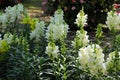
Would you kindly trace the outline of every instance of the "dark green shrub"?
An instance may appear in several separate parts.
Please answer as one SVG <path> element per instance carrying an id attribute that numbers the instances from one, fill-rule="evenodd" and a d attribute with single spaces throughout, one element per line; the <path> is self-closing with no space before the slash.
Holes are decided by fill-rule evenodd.
<path id="1" fill-rule="evenodd" d="M 91 30 L 92 28 L 92 30 L 96 27 L 98 23 L 104 23 L 106 19 L 107 14 L 105 13 L 108 11 L 111 9 L 112 9 L 112 5 L 117 2 L 118 3 L 119 3 L 118 0 L 108 0 L 110 1 L 106 0 L 44 0 L 43 3 L 44 8 L 46 13 L 52 14 L 54 11 L 55 10 L 59 7 L 63 9 L 64 11 L 65 17 L 64 15 L 65 20 L 70 26 L 71 29 L 76 29 L 75 25 L 76 26 L 74 23 L 76 18 L 77 13 L 81 10 L 82 7 L 84 7 L 84 10 L 87 15 L 88 13 L 88 25 L 86 27 Z"/>

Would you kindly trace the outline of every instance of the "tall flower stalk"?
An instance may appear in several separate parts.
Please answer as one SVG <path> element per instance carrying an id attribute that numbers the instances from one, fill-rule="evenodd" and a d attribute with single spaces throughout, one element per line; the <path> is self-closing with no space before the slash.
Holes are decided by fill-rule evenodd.
<path id="1" fill-rule="evenodd" d="M 48 27 L 47 26 L 46 37 L 49 43 L 49 41 L 56 42 L 63 41 L 67 36 L 68 29 L 69 29 L 67 24 L 65 22 L 63 18 L 63 11 L 60 9 L 59 9 L 55 12 L 54 17 L 51 17 L 51 21 Z"/>
<path id="2" fill-rule="evenodd" d="M 106 67 L 104 62 L 105 60 L 104 59 L 104 55 L 102 51 L 102 49 L 99 45 L 95 44 L 91 44 L 93 45 L 89 45 L 86 47 L 81 48 L 78 52 L 78 60 L 80 63 L 80 68 L 85 71 L 91 74 L 92 75 L 98 76 L 102 74 L 105 74 L 106 70 Z"/>
<path id="3" fill-rule="evenodd" d="M 84 27 L 87 23 L 87 17 L 88 19 L 87 14 L 84 13 L 83 8 L 81 9 L 83 10 L 79 10 L 81 11 L 77 14 L 77 18 L 75 24 L 77 24 L 77 26 L 81 29 L 85 28 Z"/>

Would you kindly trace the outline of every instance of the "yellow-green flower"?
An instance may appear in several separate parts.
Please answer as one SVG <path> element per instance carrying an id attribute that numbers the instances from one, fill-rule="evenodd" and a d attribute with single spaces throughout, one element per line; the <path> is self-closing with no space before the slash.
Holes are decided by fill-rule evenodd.
<path id="1" fill-rule="evenodd" d="M 4 53 L 7 52 L 10 47 L 10 46 L 5 40 L 1 40 L 0 43 L 0 53 Z"/>
<path id="2" fill-rule="evenodd" d="M 27 24 L 30 23 L 31 19 L 31 17 L 29 16 L 27 16 L 23 18 L 22 22 L 23 24 Z"/>
<path id="3" fill-rule="evenodd" d="M 35 26 L 38 21 L 38 19 L 34 18 L 29 17 L 31 16 L 27 16 L 23 18 L 22 23 L 25 24 L 29 24 L 30 25 L 30 29 L 33 31 L 35 28 Z"/>
<path id="4" fill-rule="evenodd" d="M 0 61 L 1 63 L 4 59 L 5 61 L 6 55 L 6 53 L 4 53 L 8 51 L 10 47 L 8 43 L 4 40 L 0 40 Z"/>

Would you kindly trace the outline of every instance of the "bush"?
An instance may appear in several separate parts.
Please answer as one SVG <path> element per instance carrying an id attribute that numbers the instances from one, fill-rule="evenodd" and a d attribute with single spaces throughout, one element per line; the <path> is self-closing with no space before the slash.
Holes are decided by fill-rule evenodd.
<path id="1" fill-rule="evenodd" d="M 9 6 L 14 6 L 14 5 L 19 3 L 23 1 L 24 0 L 0 0 L 0 9 L 4 9 Z"/>
<path id="2" fill-rule="evenodd" d="M 64 15 L 65 20 L 70 26 L 71 30 L 74 29 L 76 29 L 77 28 L 75 24 L 74 24 L 76 17 L 77 13 L 82 9 L 83 6 L 84 8 L 84 10 L 87 15 L 88 13 L 88 23 L 87 27 L 88 29 L 86 30 L 94 30 L 95 27 L 96 29 L 97 24 L 100 23 L 104 23 L 106 19 L 107 13 L 106 15 L 107 11 L 108 11 L 112 9 L 112 4 L 117 2 L 119 1 L 113 0 L 108 0 L 110 1 L 106 0 L 44 0 L 43 2 L 43 6 L 45 6 L 47 7 L 43 9 L 47 9 L 45 11 L 45 13 L 53 14 L 54 11 L 58 8 L 62 8 L 64 11 L 65 17 Z"/>

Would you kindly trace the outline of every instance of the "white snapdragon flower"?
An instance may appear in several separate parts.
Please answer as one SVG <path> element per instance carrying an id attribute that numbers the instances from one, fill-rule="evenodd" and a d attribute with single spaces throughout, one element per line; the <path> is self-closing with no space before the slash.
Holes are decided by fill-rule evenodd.
<path id="1" fill-rule="evenodd" d="M 9 44 L 11 44 L 13 41 L 13 37 L 15 37 L 11 34 L 5 34 L 4 36 L 4 40 Z"/>
<path id="2" fill-rule="evenodd" d="M 60 25 L 56 24 L 50 24 L 48 27 L 46 34 L 46 38 L 47 38 L 49 42 L 51 39 L 55 41 L 62 40 L 65 38 L 66 38 L 68 30 L 68 25 L 64 24 L 58 24 Z"/>
<path id="3" fill-rule="evenodd" d="M 15 20 L 20 18 L 21 16 L 22 11 L 23 13 L 23 5 L 22 4 L 18 4 L 18 5 L 13 6 L 15 7 L 10 7 L 10 6 L 5 9 L 5 13 L 7 14 L 7 17 L 10 23 L 13 23 Z"/>
<path id="4" fill-rule="evenodd" d="M 75 24 L 77 24 L 78 27 L 84 27 L 85 25 L 86 23 L 87 25 L 86 21 L 87 23 L 88 16 L 87 18 L 87 14 L 85 14 L 83 10 L 79 10 L 81 11 L 77 14 L 77 18 Z"/>
<path id="5" fill-rule="evenodd" d="M 35 42 L 36 40 L 37 42 L 41 40 L 39 39 L 44 36 L 45 28 L 45 24 L 42 20 L 42 22 L 38 23 L 40 22 L 36 23 L 35 29 L 30 33 L 30 39 L 31 39 L 35 38 Z"/>
<path id="6" fill-rule="evenodd" d="M 57 58 L 58 56 L 59 51 L 59 47 L 57 46 L 53 43 L 49 42 L 48 47 L 47 45 L 45 53 L 48 54 L 49 57 L 53 59 Z"/>
<path id="7" fill-rule="evenodd" d="M 22 4 L 18 4 L 17 7 L 17 8 L 19 12 L 23 12 L 24 8 Z"/>
<path id="8" fill-rule="evenodd" d="M 51 22 L 47 28 L 46 35 L 47 40 L 49 41 L 54 40 L 54 41 L 63 40 L 65 38 L 66 38 L 68 30 L 69 29 L 67 24 L 65 22 L 63 18 L 63 11 L 58 9 L 55 13 L 54 15 L 55 16 L 51 18 Z"/>
<path id="9" fill-rule="evenodd" d="M 16 20 L 17 14 L 16 15 L 17 11 L 15 6 L 13 7 L 9 7 L 11 6 L 7 7 L 5 10 L 6 15 L 7 13 L 7 17 L 10 23 L 14 22 Z"/>
<path id="10" fill-rule="evenodd" d="M 23 5 L 21 4 L 20 4 L 13 6 L 14 7 L 8 6 L 5 10 L 5 14 L 4 12 L 1 16 L 0 14 L 0 23 L 2 26 L 6 26 L 10 24 L 11 23 L 12 23 L 21 18 L 21 14 L 23 11 Z"/>
<path id="11" fill-rule="evenodd" d="M 8 21 L 7 16 L 6 14 L 2 14 L 1 16 L 0 14 L 0 22 L 2 26 L 6 26 Z"/>
<path id="12" fill-rule="evenodd" d="M 107 15 L 107 22 L 106 20 L 107 27 L 111 30 L 116 30 L 114 31 L 119 30 L 120 30 L 120 17 L 118 13 L 111 11 L 107 13 L 108 17 Z"/>
<path id="13" fill-rule="evenodd" d="M 15 7 L 17 7 L 17 11 L 16 14 L 19 20 L 21 18 L 21 14 L 24 10 L 24 8 L 22 4 L 19 4 Z"/>
<path id="14" fill-rule="evenodd" d="M 88 38 L 90 36 L 87 35 L 87 31 L 82 30 L 78 30 L 76 33 L 76 37 L 75 38 L 73 42 L 72 40 L 72 45 L 75 49 L 79 49 L 79 48 L 87 46 L 89 42 L 90 42 Z"/>
<path id="15" fill-rule="evenodd" d="M 61 23 L 64 23 L 64 19 L 63 18 L 64 14 L 62 10 L 60 9 L 58 9 L 55 13 L 54 17 L 55 23 L 59 23 L 57 24 Z"/>
<path id="16" fill-rule="evenodd" d="M 91 71 L 89 72 L 93 75 L 98 75 L 99 73 L 103 73 L 103 75 L 106 71 L 106 67 L 104 61 L 105 61 L 104 58 L 104 54 L 102 53 L 102 49 L 99 45 L 93 44 L 91 45 L 89 45 L 86 47 L 81 48 L 78 52 L 78 59 L 81 65 L 81 68 L 85 71 Z"/>

